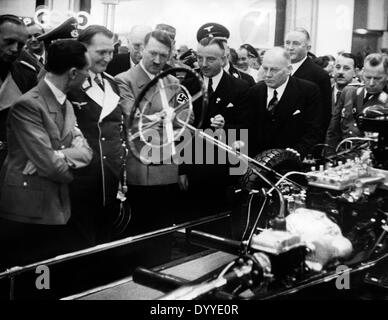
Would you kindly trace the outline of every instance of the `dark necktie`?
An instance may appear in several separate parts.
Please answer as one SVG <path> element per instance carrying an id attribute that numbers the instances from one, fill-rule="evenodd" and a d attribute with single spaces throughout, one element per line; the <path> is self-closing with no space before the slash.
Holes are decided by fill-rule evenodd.
<path id="1" fill-rule="evenodd" d="M 104 85 L 103 83 L 97 75 L 96 76 L 94 79 L 94 80 L 97 84 L 102 90 L 103 92 L 104 90 Z"/>
<path id="2" fill-rule="evenodd" d="M 213 83 L 212 78 L 209 78 L 208 87 L 208 95 L 209 97 L 213 94 L 214 90 L 213 92 L 213 86 L 212 88 Z"/>
<path id="3" fill-rule="evenodd" d="M 335 105 L 337 105 L 342 92 L 341 91 L 337 91 L 336 96 Z"/>
<path id="4" fill-rule="evenodd" d="M 270 101 L 267 108 L 269 112 L 274 113 L 274 110 L 277 104 L 278 104 L 278 100 L 277 95 L 278 94 L 276 90 L 274 90 L 273 97 Z"/>
<path id="5" fill-rule="evenodd" d="M 39 61 L 43 66 L 44 64 L 44 62 L 43 57 L 41 57 L 40 56 Z"/>

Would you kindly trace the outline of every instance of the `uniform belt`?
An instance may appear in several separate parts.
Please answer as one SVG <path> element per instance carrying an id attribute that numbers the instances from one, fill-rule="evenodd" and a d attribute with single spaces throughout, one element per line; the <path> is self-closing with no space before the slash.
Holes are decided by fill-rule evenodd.
<path id="1" fill-rule="evenodd" d="M 7 148 L 7 142 L 3 141 L 0 141 L 0 151 L 8 149 Z"/>

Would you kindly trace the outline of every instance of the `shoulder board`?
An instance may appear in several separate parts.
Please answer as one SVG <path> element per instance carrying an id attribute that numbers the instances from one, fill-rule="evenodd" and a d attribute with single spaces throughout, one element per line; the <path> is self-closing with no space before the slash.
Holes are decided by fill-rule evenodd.
<path id="1" fill-rule="evenodd" d="M 114 81 L 114 77 L 109 74 L 105 72 L 103 72 L 103 74 L 106 78 L 110 78 L 109 79 Z"/>
<path id="2" fill-rule="evenodd" d="M 36 72 L 38 72 L 36 68 L 32 65 L 26 62 L 27 61 L 20 60 L 19 62 L 25 66 L 31 69 Z"/>

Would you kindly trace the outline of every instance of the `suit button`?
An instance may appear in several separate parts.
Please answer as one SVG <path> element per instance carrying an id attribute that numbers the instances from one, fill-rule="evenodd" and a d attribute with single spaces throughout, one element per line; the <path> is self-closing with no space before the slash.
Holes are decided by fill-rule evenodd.
<path id="1" fill-rule="evenodd" d="M 106 141 L 106 139 L 107 138 L 103 137 L 102 136 L 101 141 Z"/>
<path id="2" fill-rule="evenodd" d="M 106 156 L 103 156 L 103 160 L 106 160 Z"/>
<path id="3" fill-rule="evenodd" d="M 23 182 L 23 186 L 26 187 L 28 186 L 28 183 L 27 182 Z"/>
<path id="4" fill-rule="evenodd" d="M 357 123 L 354 123 L 354 127 L 357 127 Z"/>
<path id="5" fill-rule="evenodd" d="M 64 148 L 65 150 L 65 146 L 63 144 L 60 148 L 63 150 Z"/>
<path id="6" fill-rule="evenodd" d="M 349 134 L 353 134 L 353 132 L 351 131 L 349 131 Z"/>

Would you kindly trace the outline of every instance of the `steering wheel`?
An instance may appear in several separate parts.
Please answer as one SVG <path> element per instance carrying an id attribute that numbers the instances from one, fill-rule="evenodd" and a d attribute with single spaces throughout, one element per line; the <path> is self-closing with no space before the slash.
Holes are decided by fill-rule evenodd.
<path id="1" fill-rule="evenodd" d="M 160 163 L 170 158 L 176 154 L 176 143 L 184 133 L 188 125 L 193 121 L 194 117 L 193 103 L 202 96 L 202 109 L 200 113 L 200 119 L 196 119 L 199 128 L 203 121 L 204 112 L 208 102 L 207 91 L 202 78 L 196 72 L 183 67 L 169 69 L 159 74 L 146 85 L 138 96 L 130 113 L 128 125 L 128 143 L 133 155 L 140 161 L 145 164 Z M 199 82 L 199 91 L 193 95 L 190 92 L 187 88 L 171 75 L 178 73 L 182 78 L 182 73 L 186 74 L 185 79 Z"/>

